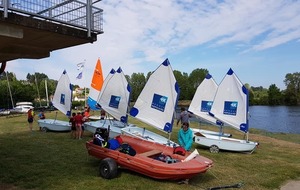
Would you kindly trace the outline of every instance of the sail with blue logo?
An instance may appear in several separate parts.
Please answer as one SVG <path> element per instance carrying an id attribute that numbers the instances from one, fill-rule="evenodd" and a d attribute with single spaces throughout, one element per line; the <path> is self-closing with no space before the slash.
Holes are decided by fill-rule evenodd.
<path id="1" fill-rule="evenodd" d="M 101 91 L 98 99 L 98 103 L 101 107 L 103 109 L 116 119 L 125 123 L 127 123 L 127 117 L 128 107 L 130 99 L 131 87 L 130 87 L 126 78 L 121 68 L 117 68 L 119 69 L 116 71 L 112 70 L 109 75 L 105 80 Z"/>
<path id="2" fill-rule="evenodd" d="M 216 124 L 216 118 L 213 117 L 208 114 L 211 109 L 213 102 L 218 86 L 213 78 L 210 74 L 207 74 L 206 76 L 199 86 L 198 86 L 193 98 L 190 104 L 188 111 L 189 111 L 203 119 L 208 122 L 212 124 Z"/>
<path id="3" fill-rule="evenodd" d="M 248 90 L 241 82 L 231 68 L 230 68 L 220 84 L 217 90 L 212 107 L 211 106 L 210 114 L 222 122 L 236 129 L 247 133 L 249 128 L 248 123 L 248 106 L 249 108 L 248 101 L 249 103 L 248 94 Z"/>
<path id="4" fill-rule="evenodd" d="M 166 59 L 151 75 L 133 107 L 130 111 L 130 115 L 141 121 L 150 125 L 158 129 L 167 133 L 172 132 L 174 117 L 174 113 L 175 109 L 178 99 L 179 91 L 179 87 L 168 59 Z"/>
<path id="5" fill-rule="evenodd" d="M 56 88 L 52 102 L 54 107 L 55 107 L 64 114 L 68 116 L 71 116 L 71 112 L 72 96 L 72 86 L 69 78 L 66 71 L 64 70 L 60 78 L 56 87 Z"/>

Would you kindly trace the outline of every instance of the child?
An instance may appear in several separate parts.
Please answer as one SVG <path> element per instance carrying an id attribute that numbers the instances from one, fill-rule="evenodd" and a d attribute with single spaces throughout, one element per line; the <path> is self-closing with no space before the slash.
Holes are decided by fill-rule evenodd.
<path id="1" fill-rule="evenodd" d="M 83 116 L 82 116 L 81 112 L 78 112 L 76 116 L 74 116 L 75 123 L 76 127 L 76 137 L 77 139 L 81 139 L 82 129 L 83 120 Z"/>
<path id="2" fill-rule="evenodd" d="M 76 136 L 76 125 L 74 117 L 76 116 L 76 113 L 73 112 L 71 117 L 70 118 L 69 122 L 71 125 L 71 138 L 74 138 L 75 140 Z"/>

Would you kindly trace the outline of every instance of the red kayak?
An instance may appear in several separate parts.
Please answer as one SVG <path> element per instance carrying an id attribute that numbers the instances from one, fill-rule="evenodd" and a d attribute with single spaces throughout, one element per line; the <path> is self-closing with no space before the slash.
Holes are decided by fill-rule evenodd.
<path id="1" fill-rule="evenodd" d="M 122 145 L 118 148 L 114 150 L 113 149 L 107 148 L 94 144 L 93 140 L 86 142 L 86 147 L 88 151 L 88 154 L 97 158 L 101 159 L 100 166 L 100 175 L 105 178 L 110 179 L 116 177 L 118 166 L 131 170 L 156 179 L 177 180 L 185 180 L 193 177 L 200 173 L 205 173 L 213 165 L 213 161 L 207 158 L 191 152 L 186 152 L 184 156 L 174 152 L 174 148 L 157 143 L 148 141 L 134 137 L 125 135 L 120 135 Z M 124 145 L 126 145 L 126 150 L 124 151 Z"/>

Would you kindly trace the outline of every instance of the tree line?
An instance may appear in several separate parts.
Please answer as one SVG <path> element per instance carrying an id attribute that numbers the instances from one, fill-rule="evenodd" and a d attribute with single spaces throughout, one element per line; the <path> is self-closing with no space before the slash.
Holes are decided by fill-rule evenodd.
<path id="1" fill-rule="evenodd" d="M 5 72 L 0 77 L 0 108 L 13 108 L 10 96 L 11 93 L 15 105 L 16 102 L 29 101 L 34 102 L 35 107 L 42 105 L 42 106 L 46 105 L 46 85 L 45 81 L 47 81 L 47 89 L 49 98 L 54 94 L 58 80 L 49 79 L 46 74 L 42 73 L 27 74 L 26 80 L 18 80 L 13 72 Z M 250 105 L 286 105 L 291 106 L 300 105 L 300 73 L 298 72 L 286 74 L 284 81 L 286 88 L 285 90 L 280 90 L 275 84 L 271 84 L 268 89 L 261 86 L 257 87 L 254 87 L 247 83 L 245 85 L 249 90 L 249 101 Z M 201 69 L 197 68 L 189 74 L 187 73 L 174 70 L 175 77 L 180 87 L 180 93 L 179 100 L 192 100 L 192 99 L 197 88 L 209 72 L 207 69 Z M 142 90 L 151 74 L 149 71 L 146 75 L 143 73 L 133 73 L 131 76 L 125 75 L 132 89 L 131 97 L 131 101 L 134 102 Z M 85 103 L 73 102 L 74 106 L 78 106 Z M 78 87 L 78 85 L 74 85 L 74 89 Z"/>

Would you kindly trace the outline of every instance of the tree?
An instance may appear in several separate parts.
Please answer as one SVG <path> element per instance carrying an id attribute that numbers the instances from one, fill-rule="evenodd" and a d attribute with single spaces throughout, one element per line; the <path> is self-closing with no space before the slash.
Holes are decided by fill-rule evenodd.
<path id="1" fill-rule="evenodd" d="M 188 100 L 191 100 L 193 97 L 195 93 L 197 88 L 201 83 L 209 72 L 208 71 L 207 69 L 198 69 L 200 68 L 193 70 L 190 74 L 188 78 L 189 84 L 189 88 L 190 88 L 188 96 Z"/>
<path id="2" fill-rule="evenodd" d="M 144 87 L 146 83 L 146 79 L 143 73 L 133 73 L 131 76 L 131 78 L 129 82 L 130 85 L 132 89 L 132 91 L 131 95 L 132 101 L 136 101 L 139 95 Z"/>
<path id="3" fill-rule="evenodd" d="M 268 92 L 268 101 L 269 105 L 281 105 L 282 101 L 282 93 L 281 93 L 279 88 L 274 84 L 273 84 L 271 85 L 270 86 Z"/>
<path id="4" fill-rule="evenodd" d="M 188 100 L 189 96 L 189 88 L 190 90 L 189 86 L 188 75 L 187 73 L 183 73 L 183 75 L 180 71 L 174 70 L 174 72 L 173 72 L 178 84 L 180 88 L 180 91 L 179 100 Z"/>
<path id="5" fill-rule="evenodd" d="M 286 74 L 284 82 L 287 88 L 286 89 L 285 95 L 285 100 L 288 105 L 299 105 L 300 103 L 300 73 L 298 72 L 296 72 L 292 74 L 290 73 Z"/>

